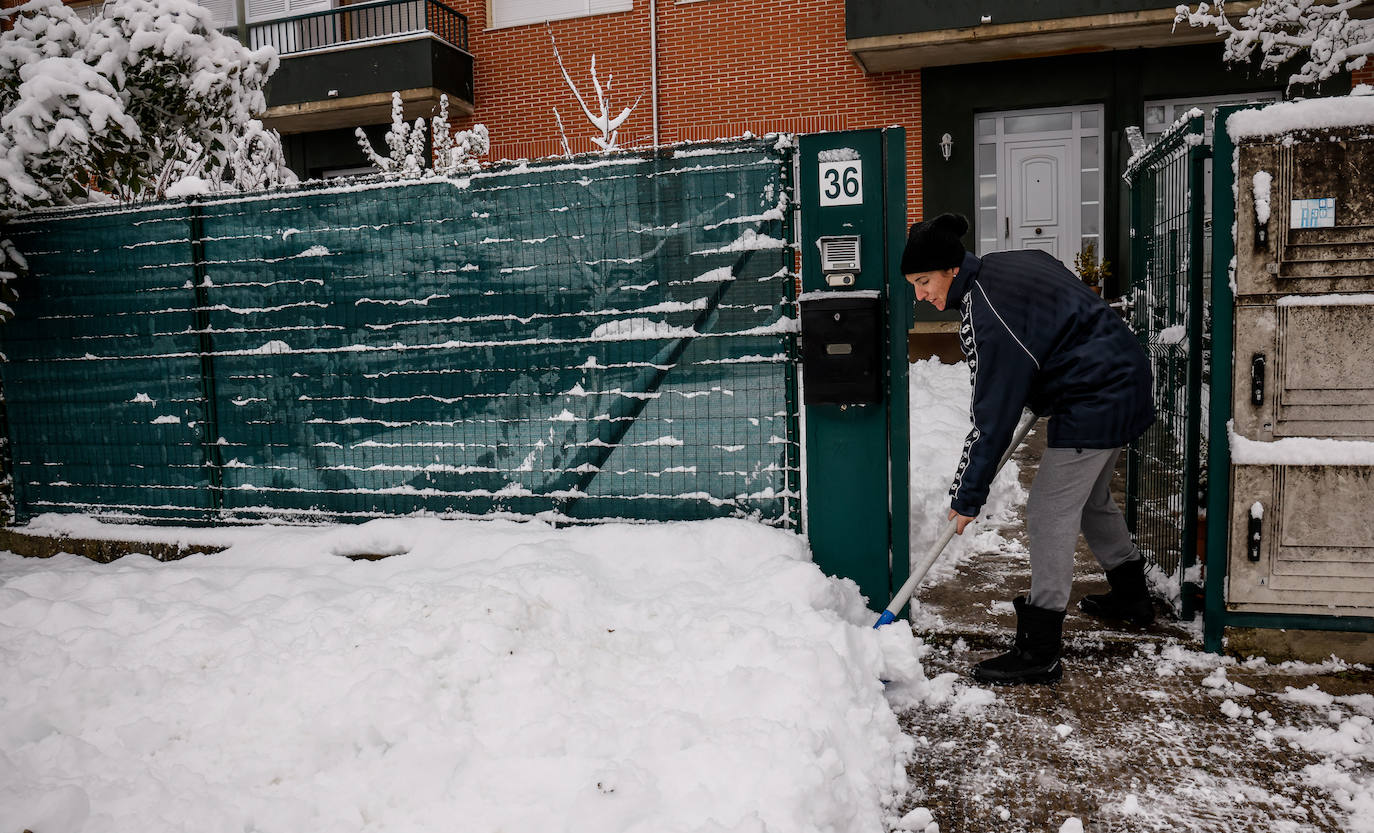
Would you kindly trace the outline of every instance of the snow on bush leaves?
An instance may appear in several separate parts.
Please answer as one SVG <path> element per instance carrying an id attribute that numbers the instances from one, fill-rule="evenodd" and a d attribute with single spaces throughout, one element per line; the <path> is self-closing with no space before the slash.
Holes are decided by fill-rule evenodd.
<path id="1" fill-rule="evenodd" d="M 110 0 L 88 24 L 57 0 L 31 0 L 3 13 L 14 24 L 0 38 L 0 208 L 16 211 L 80 200 L 91 188 L 123 199 L 161 197 L 170 183 L 186 175 L 200 175 L 213 182 L 236 179 L 238 169 L 252 170 L 251 179 L 261 185 L 270 166 L 234 160 L 247 154 L 271 162 L 280 158 L 279 139 L 252 122 L 253 115 L 265 109 L 264 88 L 278 61 L 271 46 L 253 51 L 218 31 L 208 11 L 188 0 Z"/>

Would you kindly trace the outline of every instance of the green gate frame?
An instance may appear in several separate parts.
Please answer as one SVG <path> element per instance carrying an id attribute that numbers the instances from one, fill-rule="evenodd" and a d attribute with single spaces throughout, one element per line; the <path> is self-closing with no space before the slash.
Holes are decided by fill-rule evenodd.
<path id="1" fill-rule="evenodd" d="M 1200 447 L 1205 340 L 1203 283 L 1205 206 L 1201 196 L 1206 162 L 1212 153 L 1203 140 L 1203 117 L 1199 114 L 1178 123 L 1130 164 L 1123 176 L 1130 188 L 1131 325 L 1150 358 L 1154 377 L 1157 422 L 1127 450 L 1126 519 L 1148 561 L 1180 582 L 1180 618 L 1193 619 L 1201 589 L 1188 575 L 1197 562 L 1198 516 L 1196 504 L 1201 476 Z M 1186 338 L 1164 343 L 1159 337 L 1166 328 L 1184 327 Z M 1183 385 L 1177 389 L 1173 385 L 1181 371 Z"/>
<path id="2" fill-rule="evenodd" d="M 850 290 L 877 291 L 885 302 L 883 403 L 868 405 L 804 405 L 806 467 L 804 509 L 806 534 L 816 563 L 825 572 L 854 580 L 874 611 L 882 611 L 910 573 L 909 399 L 907 335 L 914 313 L 913 292 L 898 268 L 906 235 L 905 129 L 887 128 L 803 135 L 799 143 L 797 193 L 801 209 L 800 248 L 803 293 L 825 293 L 843 297 L 845 288 L 831 293 L 820 271 L 819 236 L 860 233 L 862 268 Z M 851 205 L 819 206 L 818 154 L 842 149 L 850 151 L 863 161 L 863 203 Z"/>

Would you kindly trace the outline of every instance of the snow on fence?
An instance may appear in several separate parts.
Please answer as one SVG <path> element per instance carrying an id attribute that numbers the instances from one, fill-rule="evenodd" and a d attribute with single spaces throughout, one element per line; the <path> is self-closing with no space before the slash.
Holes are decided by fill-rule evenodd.
<path id="1" fill-rule="evenodd" d="M 264 195 L 48 214 L 12 224 L 11 235 L 30 263 L 16 319 L 0 328 L 17 516 L 62 512 L 185 522 L 241 522 L 265 519 L 357 519 L 407 513 L 540 516 L 561 520 L 753 517 L 785 527 L 797 523 L 800 456 L 795 396 L 794 249 L 790 243 L 789 151 L 759 140 L 690 150 L 501 166 L 465 179 L 307 188 Z"/>

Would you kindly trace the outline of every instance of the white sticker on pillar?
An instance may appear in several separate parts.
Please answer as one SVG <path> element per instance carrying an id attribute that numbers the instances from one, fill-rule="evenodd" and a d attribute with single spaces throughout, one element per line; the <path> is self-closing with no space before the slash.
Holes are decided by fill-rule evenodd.
<path id="1" fill-rule="evenodd" d="M 1335 226 L 1334 209 L 1334 198 L 1296 199 L 1291 201 L 1290 228 L 1330 228 Z"/>
<path id="2" fill-rule="evenodd" d="M 863 203 L 862 180 L 862 162 L 859 158 L 841 161 L 823 161 L 819 163 L 820 206 L 857 205 Z"/>

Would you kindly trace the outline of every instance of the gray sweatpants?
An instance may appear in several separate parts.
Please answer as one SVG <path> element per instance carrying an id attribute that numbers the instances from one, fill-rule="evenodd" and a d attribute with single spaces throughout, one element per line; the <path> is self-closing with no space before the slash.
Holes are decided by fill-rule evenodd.
<path id="1" fill-rule="evenodd" d="M 1028 499 L 1027 518 L 1032 576 L 1029 603 L 1036 607 L 1057 611 L 1065 610 L 1070 596 L 1077 539 L 1080 529 L 1091 551 L 1105 571 L 1119 566 L 1134 557 L 1135 550 L 1122 514 L 1111 494 L 1110 484 L 1121 449 L 1077 449 L 1049 447 L 1044 451 Z"/>

